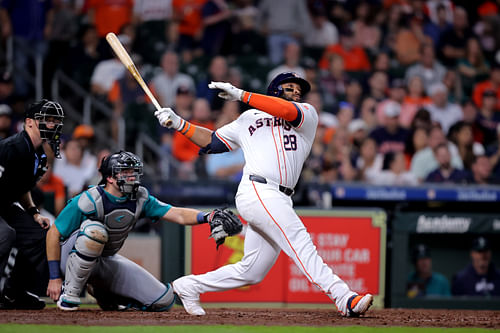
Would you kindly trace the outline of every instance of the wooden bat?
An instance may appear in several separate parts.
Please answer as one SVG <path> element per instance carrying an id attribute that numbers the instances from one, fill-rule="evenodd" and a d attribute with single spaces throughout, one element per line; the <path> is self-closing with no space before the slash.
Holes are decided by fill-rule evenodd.
<path id="1" fill-rule="evenodd" d="M 131 58 L 121 43 L 118 38 L 114 33 L 111 32 L 106 35 L 106 39 L 109 44 L 115 53 L 122 63 L 128 70 L 130 72 L 157 109 L 158 110 L 162 109 L 162 108 L 150 90 L 137 69 Z M 168 120 L 166 126 L 170 125 L 172 120 Z"/>

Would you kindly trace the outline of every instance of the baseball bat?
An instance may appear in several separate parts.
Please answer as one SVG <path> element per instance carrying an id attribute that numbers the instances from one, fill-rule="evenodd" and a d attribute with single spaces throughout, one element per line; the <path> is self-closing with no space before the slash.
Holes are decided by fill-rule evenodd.
<path id="1" fill-rule="evenodd" d="M 137 69 L 131 58 L 121 43 L 118 38 L 114 33 L 111 32 L 106 35 L 106 39 L 109 44 L 115 53 L 122 63 L 128 70 L 139 84 L 143 90 L 150 99 L 158 111 L 162 108 L 150 90 Z M 171 121 L 172 120 L 168 120 L 166 125 L 170 125 Z"/>

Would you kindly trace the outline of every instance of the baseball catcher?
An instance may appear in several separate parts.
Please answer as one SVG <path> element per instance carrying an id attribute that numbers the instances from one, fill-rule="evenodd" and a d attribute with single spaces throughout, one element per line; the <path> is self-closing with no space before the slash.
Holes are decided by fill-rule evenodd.
<path id="1" fill-rule="evenodd" d="M 218 210 L 208 213 L 188 208 L 178 208 L 162 202 L 150 195 L 145 187 L 141 186 L 140 181 L 143 165 L 139 157 L 130 152 L 120 151 L 103 159 L 100 169 L 102 176 L 100 184 L 74 197 L 62 211 L 47 234 L 47 256 L 49 267 L 49 283 L 46 294 L 56 302 L 59 309 L 69 311 L 78 310 L 80 302 L 80 295 L 87 284 L 90 295 L 95 297 L 101 308 L 105 310 L 116 310 L 130 308 L 145 311 L 168 311 L 174 303 L 173 289 L 170 284 L 165 285 L 140 266 L 117 253 L 140 217 L 149 217 L 154 221 L 163 220 L 183 225 L 192 225 L 209 223 L 212 231 L 211 235 L 219 246 L 227 236 L 237 234 L 241 229 L 241 222 L 229 210 Z"/>

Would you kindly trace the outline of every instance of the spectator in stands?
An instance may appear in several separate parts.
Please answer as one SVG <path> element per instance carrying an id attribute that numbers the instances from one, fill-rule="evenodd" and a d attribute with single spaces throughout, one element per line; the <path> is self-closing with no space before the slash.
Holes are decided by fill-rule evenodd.
<path id="1" fill-rule="evenodd" d="M 432 100 L 431 104 L 426 107 L 430 113 L 432 121 L 439 123 L 443 129 L 444 133 L 448 133 L 451 126 L 457 122 L 463 119 L 463 113 L 459 105 L 448 102 L 448 90 L 446 86 L 442 83 L 436 83 L 429 87 L 429 94 Z"/>
<path id="2" fill-rule="evenodd" d="M 323 98 L 324 102 L 328 109 L 333 109 L 333 107 L 337 105 L 339 100 L 345 99 L 346 89 L 349 79 L 344 70 L 344 63 L 343 58 L 338 55 L 332 55 L 330 58 L 330 63 L 327 71 L 322 74 L 319 80 L 319 89 Z"/>
<path id="3" fill-rule="evenodd" d="M 497 128 L 500 123 L 500 112 L 496 112 L 495 108 L 497 104 L 497 96 L 495 92 L 491 90 L 486 90 L 483 94 L 482 102 L 482 106 L 479 110 L 476 121 L 478 128 L 483 134 L 483 138 L 482 142 L 485 146 L 489 146 L 491 144 L 496 140 L 497 136 Z"/>
<path id="4" fill-rule="evenodd" d="M 339 36 L 337 27 L 333 23 L 329 21 L 327 16 L 326 9 L 323 5 L 319 5 L 319 8 L 310 8 L 310 13 L 312 22 L 304 40 L 304 45 L 309 48 L 318 49 L 323 49 L 329 45 L 333 45 L 338 43 Z"/>
<path id="5" fill-rule="evenodd" d="M 370 136 L 377 142 L 379 153 L 384 154 L 391 152 L 399 152 L 403 153 L 405 148 L 405 143 L 408 138 L 409 132 L 407 129 L 402 128 L 399 124 L 399 116 L 401 108 L 399 104 L 395 102 L 387 103 L 384 109 L 384 113 L 386 118 L 386 122 L 383 126 L 379 126 L 371 132 Z"/>
<path id="6" fill-rule="evenodd" d="M 334 55 L 340 55 L 344 61 L 344 69 L 348 72 L 367 72 L 371 70 L 371 65 L 365 50 L 360 46 L 355 44 L 353 32 L 351 28 L 345 27 L 340 30 L 340 43 L 338 44 L 330 45 L 326 48 L 322 58 L 318 66 L 322 69 L 328 69 L 330 58 Z"/>
<path id="7" fill-rule="evenodd" d="M 50 21 L 52 18 L 52 13 L 51 3 L 47 1 L 30 0 L 22 1 L 5 0 L 0 3 L 0 27 L 2 35 L 5 38 L 12 36 L 15 42 L 13 58 L 14 66 L 19 69 L 29 70 L 29 63 L 31 54 L 44 58 L 47 52 L 48 46 L 45 36 L 50 33 Z M 23 75 L 16 75 L 14 79 L 15 89 L 16 94 L 22 96 L 26 96 L 30 93 L 30 88 Z M 30 16 L 30 24 L 26 24 L 27 12 Z"/>
<path id="8" fill-rule="evenodd" d="M 359 171 L 359 179 L 362 181 L 366 181 L 367 177 L 367 173 L 370 174 L 375 174 L 381 171 L 383 166 L 384 156 L 378 153 L 378 149 L 376 141 L 372 138 L 366 137 L 361 144 L 359 156 L 355 160 L 355 166 Z"/>
<path id="9" fill-rule="evenodd" d="M 384 113 L 385 107 L 388 104 L 396 102 L 401 106 L 406 95 L 405 85 L 403 80 L 396 78 L 391 81 L 389 91 L 389 95 L 387 99 L 381 101 L 378 105 L 376 110 L 377 118 L 377 124 L 381 125 L 385 124 L 386 118 Z M 401 113 L 399 119 L 401 124 Z"/>
<path id="10" fill-rule="evenodd" d="M 380 71 L 372 73 L 368 80 L 369 88 L 368 96 L 373 97 L 378 103 L 386 99 L 389 83 L 389 79 L 387 73 Z"/>
<path id="11" fill-rule="evenodd" d="M 122 26 L 131 22 L 134 3 L 134 0 L 120 0 L 108 2 L 109 1 L 92 0 L 88 0 L 83 9 L 88 11 L 87 12 L 88 21 L 92 24 L 96 26 L 99 37 L 103 38 L 110 32 L 119 33 Z"/>
<path id="12" fill-rule="evenodd" d="M 346 88 L 345 101 L 349 103 L 354 106 L 355 110 L 355 113 L 358 114 L 359 113 L 358 111 L 362 102 L 363 93 L 363 89 L 360 82 L 358 80 L 354 79 L 350 79 L 347 84 Z"/>
<path id="13" fill-rule="evenodd" d="M 411 164 L 411 161 L 414 155 L 420 151 L 428 147 L 428 136 L 429 130 L 423 126 L 419 126 L 414 128 L 410 129 L 410 133 L 407 141 L 405 145 L 405 155 L 406 161 L 408 168 Z"/>
<path id="14" fill-rule="evenodd" d="M 419 50 L 424 43 L 428 42 L 426 37 L 423 32 L 422 22 L 417 18 L 414 17 L 409 20 L 409 24 L 403 25 L 401 26 L 396 34 L 393 49 L 396 58 L 401 65 L 406 66 L 410 65 L 418 61 L 420 57 Z"/>
<path id="15" fill-rule="evenodd" d="M 355 11 L 355 19 L 352 23 L 352 29 L 354 34 L 355 44 L 360 46 L 374 55 L 379 49 L 382 34 L 380 28 L 374 24 L 375 13 L 375 9 L 368 0 L 363 0 L 358 2 Z"/>
<path id="16" fill-rule="evenodd" d="M 133 17 L 133 21 L 137 28 L 137 37 L 134 45 L 137 52 L 143 59 L 145 63 L 156 64 L 160 63 L 161 52 L 167 48 L 167 42 L 175 42 L 169 39 L 168 31 L 172 24 L 172 18 L 173 14 L 172 1 L 140 0 L 134 0 Z"/>
<path id="17" fill-rule="evenodd" d="M 239 181 L 241 178 L 243 167 L 245 163 L 243 152 L 240 148 L 223 154 L 209 154 L 207 157 L 206 164 L 207 174 L 211 177 L 235 181 Z M 214 127 L 218 128 L 237 119 L 240 114 L 238 102 L 230 101 L 226 101 L 222 109 L 221 114 Z"/>
<path id="18" fill-rule="evenodd" d="M 172 147 L 172 154 L 177 161 L 182 162 L 177 171 L 178 179 L 195 179 L 199 176 L 202 176 L 206 173 L 205 168 L 204 160 L 199 158 L 199 148 L 183 135 L 176 131 L 173 136 Z M 210 106 L 207 100 L 203 98 L 198 98 L 193 102 L 192 116 L 189 120 L 190 124 L 200 125 L 213 130 L 214 128 L 214 124 L 211 118 L 211 111 Z"/>
<path id="19" fill-rule="evenodd" d="M 7 71 L 0 71 L 0 104 L 4 104 L 11 105 L 14 101 L 14 84 L 13 82 L 11 73 Z"/>
<path id="20" fill-rule="evenodd" d="M 474 84 L 487 78 L 490 70 L 489 64 L 485 58 L 478 40 L 473 37 L 467 40 L 466 48 L 464 57 L 458 60 L 458 71 L 461 77 L 464 90 L 467 95 L 471 95 Z"/>
<path id="21" fill-rule="evenodd" d="M 234 54 L 243 54 L 247 55 L 260 54 L 264 54 L 266 49 L 265 40 L 257 31 L 257 24 L 258 10 L 253 0 L 239 0 L 234 3 L 236 7 L 233 10 L 233 14 L 232 39 L 231 43 L 233 47 L 232 52 Z"/>
<path id="22" fill-rule="evenodd" d="M 72 135 L 72 139 L 77 141 L 80 145 L 83 151 L 83 156 L 81 164 L 86 168 L 93 168 L 97 163 L 97 158 L 94 153 L 95 133 L 93 127 L 86 124 L 82 124 L 75 127 Z"/>
<path id="23" fill-rule="evenodd" d="M 49 23 L 51 25 L 48 28 L 49 33 L 45 35 L 45 39 L 49 42 L 47 55 L 44 64 L 43 77 L 44 95 L 49 96 L 51 95 L 51 85 L 53 76 L 56 70 L 59 69 L 64 60 L 68 57 L 71 41 L 75 38 L 78 28 L 76 14 L 69 1 L 63 0 L 52 0 L 53 7 L 52 14 L 52 18 Z"/>
<path id="24" fill-rule="evenodd" d="M 337 118 L 337 129 L 340 128 L 348 132 L 348 128 L 350 124 L 354 117 L 354 109 L 353 105 L 347 102 L 340 102 L 339 104 L 339 108 L 336 116 Z"/>
<path id="25" fill-rule="evenodd" d="M 409 79 L 408 84 L 408 94 L 406 94 L 401 105 L 401 112 L 399 120 L 401 125 L 406 128 L 410 127 L 415 115 L 419 109 L 427 107 L 431 103 L 431 99 L 425 95 L 425 91 L 422 78 L 419 76 L 414 76 Z"/>
<path id="26" fill-rule="evenodd" d="M 471 263 L 461 271 L 457 272 L 452 281 L 452 294 L 459 296 L 500 296 L 500 271 L 494 265 L 492 261 L 492 249 L 488 240 L 481 236 L 474 239 L 472 245 L 470 252 Z"/>
<path id="27" fill-rule="evenodd" d="M 485 150 L 481 143 L 473 141 L 474 139 L 471 125 L 463 121 L 459 121 L 451 127 L 448 135 L 448 139 L 455 144 L 457 148 L 464 165 L 464 169 L 470 170 L 476 155 L 485 155 Z"/>
<path id="28" fill-rule="evenodd" d="M 406 171 L 406 162 L 404 153 L 402 152 L 388 151 L 384 156 L 382 171 L 375 171 L 365 172 L 365 176 L 367 183 L 374 185 L 416 185 L 419 183 L 417 177 L 410 171 Z"/>
<path id="29" fill-rule="evenodd" d="M 211 81 L 220 82 L 227 82 L 228 80 L 229 72 L 227 60 L 224 56 L 217 56 L 211 59 L 209 68 L 208 75 L 204 80 L 200 80 L 197 84 L 196 89 L 198 98 L 202 98 L 207 99 L 209 103 L 212 111 L 221 111 L 223 103 L 223 99 L 217 97 L 217 94 L 221 91 L 214 89 L 209 89 L 208 85 Z"/>
<path id="30" fill-rule="evenodd" d="M 479 108 L 482 107 L 482 98 L 484 91 L 488 90 L 492 90 L 496 92 L 497 98 L 497 103 L 496 110 L 500 112 L 500 60 L 496 60 L 491 64 L 491 68 L 490 75 L 489 79 L 482 82 L 478 83 L 474 86 L 473 93 L 473 99 L 475 103 Z"/>
<path id="31" fill-rule="evenodd" d="M 430 173 L 427 177 L 425 181 L 432 183 L 446 183 L 463 184 L 467 182 L 469 176 L 468 173 L 462 170 L 454 168 L 451 164 L 451 155 L 448 146 L 444 143 L 440 143 L 434 150 L 434 154 L 435 158 L 438 163 L 438 168 Z"/>
<path id="32" fill-rule="evenodd" d="M 286 45 L 284 51 L 284 63 L 281 65 L 273 69 L 268 73 L 267 78 L 267 83 L 270 83 L 272 79 L 276 77 L 279 74 L 285 72 L 293 72 L 297 73 L 301 77 L 305 77 L 305 72 L 303 67 L 299 64 L 301 49 L 299 44 L 295 42 L 291 42 Z"/>
<path id="33" fill-rule="evenodd" d="M 359 118 L 361 118 L 365 123 L 369 132 L 371 131 L 378 126 L 375 110 L 376 110 L 377 102 L 374 98 L 369 97 L 365 97 L 361 103 L 359 111 Z M 347 97 L 345 99 L 349 100 Z"/>
<path id="34" fill-rule="evenodd" d="M 90 89 L 90 81 L 95 68 L 102 58 L 99 48 L 99 38 L 95 26 L 91 25 L 82 25 L 78 33 L 78 41 L 70 49 L 68 58 L 63 60 L 63 71 L 86 90 Z"/>
<path id="35" fill-rule="evenodd" d="M 463 88 L 461 78 L 457 72 L 458 71 L 449 68 L 446 72 L 442 82 L 446 87 L 448 91 L 448 102 L 453 103 L 459 104 L 464 101 Z"/>
<path id="36" fill-rule="evenodd" d="M 427 43 L 422 45 L 421 49 L 420 58 L 419 62 L 409 67 L 406 72 L 405 78 L 408 83 L 413 77 L 417 76 L 421 77 L 424 87 L 428 88 L 432 85 L 436 83 L 441 82 L 446 72 L 446 68 L 438 62 L 435 58 L 435 53 L 432 44 Z"/>
<path id="37" fill-rule="evenodd" d="M 55 161 L 54 166 L 54 174 L 62 179 L 67 189 L 69 199 L 83 190 L 87 185 L 93 174 L 93 170 L 94 166 L 91 168 L 82 164 L 83 158 L 83 150 L 77 140 L 70 140 L 64 144 L 62 153 L 61 151 L 62 158 Z"/>
<path id="38" fill-rule="evenodd" d="M 430 172 L 438 168 L 439 165 L 434 154 L 434 150 L 438 145 L 443 143 L 447 144 L 452 157 L 451 159 L 451 163 L 454 168 L 463 169 L 463 163 L 457 148 L 455 145 L 447 140 L 440 126 L 435 125 L 430 129 L 428 142 L 429 146 L 416 153 L 411 160 L 411 170 L 418 178 L 421 181 L 425 180 Z"/>
<path id="39" fill-rule="evenodd" d="M 100 61 L 97 65 L 94 70 L 90 81 L 91 85 L 91 92 L 103 98 L 107 96 L 112 87 L 114 82 L 124 76 L 126 70 L 124 66 L 116 56 L 110 59 Z M 130 53 L 131 47 L 131 42 L 130 38 L 126 35 L 123 34 L 118 36 L 118 38 L 126 50 Z"/>
<path id="40" fill-rule="evenodd" d="M 353 120 L 349 123 L 348 128 L 349 138 L 352 144 L 351 155 L 354 158 L 358 156 L 360 151 L 361 146 L 364 141 L 368 136 L 368 132 L 366 124 L 363 120 L 358 118 Z"/>
<path id="41" fill-rule="evenodd" d="M 179 35 L 178 48 L 181 54 L 182 60 L 185 63 L 189 63 L 195 55 L 199 55 L 198 48 L 203 31 L 202 12 L 202 8 L 206 1 L 207 0 L 191 0 L 187 1 L 183 0 L 172 0 L 172 5 L 174 13 L 173 18 L 177 25 L 178 35 Z"/>
<path id="42" fill-rule="evenodd" d="M 500 177 L 500 125 L 498 125 L 496 131 L 497 138 L 496 138 L 495 142 L 490 145 L 486 148 L 486 154 L 489 158 L 490 159 L 490 163 L 493 169 L 492 173 L 497 177 Z"/>
<path id="43" fill-rule="evenodd" d="M 209 0 L 202 6 L 202 17 L 203 35 L 201 41 L 201 46 L 205 55 L 212 57 L 219 54 L 227 54 L 229 50 L 229 35 L 231 32 L 231 27 L 229 19 L 232 17 L 232 13 L 226 1 L 224 0 Z"/>
<path id="44" fill-rule="evenodd" d="M 302 0 L 288 0 L 285 7 L 281 2 L 273 0 L 260 0 L 259 7 L 258 26 L 261 27 L 263 34 L 267 36 L 267 43 L 270 60 L 272 64 L 277 65 L 283 61 L 285 46 L 291 42 L 299 42 L 303 37 L 306 38 L 309 36 L 304 36 L 309 22 L 310 24 L 306 2 Z"/>
<path id="45" fill-rule="evenodd" d="M 158 99 L 160 104 L 165 107 L 170 107 L 174 106 L 176 93 L 177 89 L 181 86 L 188 87 L 191 91 L 195 91 L 195 87 L 193 79 L 189 75 L 179 72 L 179 59 L 177 53 L 170 50 L 167 50 L 163 55 L 161 59 L 161 67 L 162 71 L 153 78 L 151 82 L 151 87 Z"/>
<path id="46" fill-rule="evenodd" d="M 472 172 L 471 177 L 468 182 L 472 184 L 483 185 L 496 185 L 500 184 L 500 179 L 497 175 L 492 173 L 492 165 L 489 158 L 485 155 L 478 155 L 473 157 L 471 169 Z"/>
<path id="47" fill-rule="evenodd" d="M 0 104 L 0 140 L 4 139 L 14 134 L 12 130 L 12 110 L 9 105 L 5 104 Z"/>
<path id="48" fill-rule="evenodd" d="M 445 276 L 437 272 L 433 271 L 431 254 L 429 248 L 424 244 L 417 244 L 412 252 L 412 261 L 415 267 L 415 271 L 409 274 L 407 281 L 407 295 L 409 298 L 424 297 L 447 296 L 451 295 L 449 283 Z"/>
<path id="49" fill-rule="evenodd" d="M 352 145 L 349 139 L 349 135 L 347 130 L 339 126 L 335 131 L 332 140 L 328 144 L 325 152 L 323 155 L 322 165 L 323 169 L 320 175 L 320 182 L 327 183 L 338 180 L 347 181 L 352 181 L 357 178 L 358 174 L 357 170 L 352 164 L 350 154 L 352 150 Z"/>
<path id="50" fill-rule="evenodd" d="M 440 57 L 444 65 L 451 67 L 456 67 L 457 61 L 465 56 L 465 52 L 467 41 L 469 38 L 473 36 L 468 21 L 467 13 L 464 8 L 455 6 L 453 20 L 453 28 L 446 31 L 441 35 L 439 46 L 437 49 L 441 51 Z"/>
<path id="51" fill-rule="evenodd" d="M 445 4 L 439 3 L 435 9 L 435 21 L 431 20 L 426 21 L 423 26 L 423 30 L 424 34 L 430 37 L 433 42 L 434 48 L 438 48 L 442 34 L 447 30 L 452 28 L 452 23 L 447 21 L 446 13 L 446 9 Z"/>

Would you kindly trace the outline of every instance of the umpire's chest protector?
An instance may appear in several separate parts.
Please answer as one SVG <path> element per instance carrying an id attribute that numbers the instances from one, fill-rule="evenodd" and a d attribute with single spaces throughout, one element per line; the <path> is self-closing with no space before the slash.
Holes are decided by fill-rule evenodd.
<path id="1" fill-rule="evenodd" d="M 114 202 L 109 199 L 104 192 L 101 186 L 96 186 L 86 191 L 89 195 L 83 195 L 79 197 L 78 205 L 81 211 L 90 219 L 98 221 L 104 224 L 108 232 L 109 239 L 104 248 L 102 256 L 110 256 L 116 254 L 121 248 L 129 233 L 133 228 L 137 220 L 141 215 L 144 204 L 148 197 L 148 192 L 143 186 L 139 187 L 136 200 L 125 200 L 122 202 Z"/>

